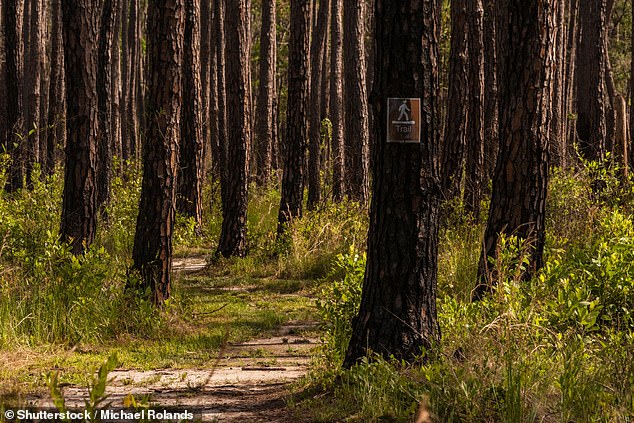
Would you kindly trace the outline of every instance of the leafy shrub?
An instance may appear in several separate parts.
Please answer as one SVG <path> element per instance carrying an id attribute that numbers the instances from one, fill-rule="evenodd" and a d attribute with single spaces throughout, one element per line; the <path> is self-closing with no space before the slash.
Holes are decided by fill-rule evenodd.
<path id="1" fill-rule="evenodd" d="M 325 349 L 328 356 L 334 364 L 340 364 L 344 357 L 352 332 L 352 320 L 357 314 L 361 301 L 361 294 L 366 262 L 366 253 L 357 253 L 352 245 L 348 253 L 338 255 L 333 263 L 330 275 L 335 280 L 326 282 L 316 302 L 318 313 L 325 327 Z"/>

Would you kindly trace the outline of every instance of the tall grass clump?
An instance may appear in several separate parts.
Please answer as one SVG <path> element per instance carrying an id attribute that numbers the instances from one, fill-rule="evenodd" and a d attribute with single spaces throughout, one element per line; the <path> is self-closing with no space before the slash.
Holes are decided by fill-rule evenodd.
<path id="1" fill-rule="evenodd" d="M 280 256 L 278 273 L 281 277 L 292 278 L 318 278 L 327 275 L 333 261 L 338 255 L 347 253 L 351 246 L 364 246 L 366 241 L 368 224 L 368 214 L 366 206 L 352 201 L 343 201 L 338 203 L 328 202 L 313 210 L 306 211 L 302 217 L 291 221 L 287 229 L 286 236 L 276 247 L 284 252 Z"/>
<path id="2" fill-rule="evenodd" d="M 106 223 L 102 222 L 96 241 L 84 255 L 73 256 L 68 245 L 60 242 L 58 232 L 61 216 L 62 176 L 59 172 L 43 182 L 35 174 L 33 190 L 25 190 L 0 197 L 0 330 L 0 348 L 35 346 L 46 343 L 58 343 L 74 345 L 80 342 L 99 342 L 126 331 L 142 334 L 153 332 L 160 322 L 149 304 L 128 295 L 125 291 L 126 275 L 136 212 L 132 202 L 138 197 L 134 180 L 125 188 L 115 179 L 112 201 L 107 209 Z"/>

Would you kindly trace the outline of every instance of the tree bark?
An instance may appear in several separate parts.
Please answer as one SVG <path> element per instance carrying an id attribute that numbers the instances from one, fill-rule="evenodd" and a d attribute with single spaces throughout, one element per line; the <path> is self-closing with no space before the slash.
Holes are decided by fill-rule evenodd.
<path id="1" fill-rule="evenodd" d="M 565 76 L 566 66 L 557 66 L 555 70 L 553 106 L 552 111 L 553 115 L 552 126 L 552 142 L 550 146 L 551 165 L 556 166 L 562 166 L 566 160 L 565 156 L 567 152 L 565 131 L 567 119 L 567 114 L 562 100 L 565 96 Z M 557 63 L 564 64 L 566 57 L 566 49 L 567 45 L 566 40 L 565 21 L 566 15 L 565 4 L 565 0 L 557 0 L 559 10 L 556 18 L 557 36 L 556 45 L 561 46 L 557 51 Z"/>
<path id="2" fill-rule="evenodd" d="M 27 104 L 28 106 L 25 124 L 25 130 L 26 154 L 25 158 L 26 172 L 26 184 L 29 189 L 33 189 L 33 181 L 32 176 L 34 164 L 38 159 L 39 155 L 40 121 L 40 112 L 41 86 L 43 51 L 42 40 L 42 22 L 41 18 L 42 0 L 28 0 L 30 5 L 28 18 L 29 22 L 29 44 L 25 46 L 25 57 L 27 51 L 28 72 L 24 73 L 27 86 Z"/>
<path id="3" fill-rule="evenodd" d="M 127 136 L 126 143 L 127 151 L 124 155 L 126 160 L 136 161 L 138 138 L 137 103 L 136 95 L 137 91 L 137 86 L 138 68 L 140 65 L 138 46 L 140 41 L 138 35 L 138 22 L 139 0 L 130 0 L 130 12 L 127 30 L 128 62 L 129 70 L 127 84 L 125 125 Z"/>
<path id="4" fill-rule="evenodd" d="M 122 162 L 122 170 L 124 162 L 130 159 L 130 138 L 129 134 L 130 130 L 128 123 L 129 105 L 129 92 L 131 67 L 130 60 L 130 50 L 128 33 L 129 25 L 129 8 L 130 0 L 123 0 L 121 45 L 122 71 L 122 83 L 121 88 L 122 92 L 121 101 L 121 114 L 122 136 L 121 154 L 120 158 Z"/>
<path id="5" fill-rule="evenodd" d="M 576 62 L 579 33 L 579 21 L 578 17 L 579 5 L 578 0 L 573 0 L 569 3 L 568 18 L 567 49 L 566 72 L 566 96 L 565 100 L 566 110 L 566 117 L 570 116 L 576 109 L 575 99 L 576 87 Z M 576 121 L 574 122 L 569 122 L 567 126 L 566 141 L 566 151 L 564 155 L 565 161 L 562 166 L 568 167 L 568 157 L 576 157 L 576 153 L 574 149 L 576 142 Z"/>
<path id="6" fill-rule="evenodd" d="M 3 27 L 6 52 L 5 80 L 6 86 L 5 91 L 7 95 L 7 136 L 4 147 L 10 158 L 9 172 L 5 188 L 7 192 L 14 192 L 22 188 L 24 184 L 23 157 L 22 151 L 24 144 L 21 140 L 24 132 L 24 115 L 22 91 L 23 82 L 22 36 L 22 10 L 21 3 L 16 0 L 4 0 L 3 7 L 3 13 L 4 23 Z"/>
<path id="7" fill-rule="evenodd" d="M 226 91 L 225 66 L 225 17 L 226 0 L 215 0 L 214 5 L 216 53 L 217 79 L 217 92 L 218 112 L 217 116 L 218 130 L 218 139 L 217 143 L 219 156 L 219 168 L 221 187 L 222 204 L 228 203 L 227 197 L 228 175 L 228 142 L 227 119 L 227 109 L 226 104 L 227 98 Z"/>
<path id="8" fill-rule="evenodd" d="M 322 72 L 324 55 L 326 49 L 328 29 L 328 21 L 330 10 L 330 0 L 320 0 L 319 7 L 314 33 L 312 38 L 310 54 L 311 65 L 310 94 L 309 150 L 308 167 L 308 189 L 307 208 L 314 209 L 321 200 L 321 152 L 322 148 L 321 125 L 321 104 L 325 96 L 321 89 L 321 85 L 323 78 Z"/>
<path id="9" fill-rule="evenodd" d="M 368 97 L 366 87 L 365 29 L 365 6 L 364 1 L 350 0 L 344 0 L 344 23 L 345 93 L 344 97 L 346 106 L 345 115 L 345 135 L 346 147 L 345 151 L 346 165 L 347 193 L 348 197 L 365 204 L 369 198 L 369 130 Z"/>
<path id="10" fill-rule="evenodd" d="M 122 65 L 120 45 L 122 30 L 122 17 L 125 16 L 124 9 L 125 11 L 126 0 L 117 0 L 117 9 L 114 27 L 112 51 L 111 72 L 112 77 L 111 80 L 112 99 L 111 108 L 111 126 L 112 142 L 110 147 L 113 155 L 120 160 L 122 156 L 121 154 L 122 132 L 121 116 L 122 94 Z M 122 169 L 115 169 L 118 172 Z"/>
<path id="11" fill-rule="evenodd" d="M 468 0 L 451 0 L 451 20 L 452 24 L 450 56 L 449 61 L 449 82 L 448 105 L 442 160 L 442 184 L 446 201 L 456 198 L 461 192 L 462 179 L 467 141 L 467 123 L 470 117 L 468 107 L 469 103 L 468 94 L 469 87 L 468 82 L 469 71 L 468 62 L 467 12 L 466 5 Z"/>
<path id="12" fill-rule="evenodd" d="M 211 60 L 211 45 L 212 19 L 211 0 L 200 0 L 201 31 L 200 44 L 201 80 L 202 123 L 203 125 L 202 132 L 205 163 L 205 172 L 210 168 L 206 167 L 209 165 L 208 159 L 211 155 L 210 122 L 210 90 L 211 68 L 210 64 Z"/>
<path id="13" fill-rule="evenodd" d="M 113 101 L 112 80 L 112 67 L 115 23 L 117 19 L 118 5 L 117 0 L 104 0 L 102 7 L 98 53 L 97 85 L 99 114 L 99 138 L 97 144 L 97 206 L 103 210 L 110 198 L 110 174 L 111 170 L 113 137 L 112 128 L 112 105 Z"/>
<path id="14" fill-rule="evenodd" d="M 41 8 L 41 49 L 42 53 L 41 58 L 40 98 L 39 122 L 38 127 L 40 131 L 38 139 L 39 143 L 38 148 L 38 156 L 36 160 L 40 165 L 40 179 L 44 180 L 46 176 L 45 170 L 47 153 L 46 151 L 47 147 L 48 117 L 48 99 L 50 79 L 49 48 L 50 31 L 49 26 L 50 19 L 49 12 L 49 1 L 43 0 Z"/>
<path id="15" fill-rule="evenodd" d="M 139 287 L 141 294 L 151 290 L 151 299 L 155 305 L 161 306 L 171 295 L 172 238 L 175 214 L 175 197 L 176 189 L 175 180 L 177 168 L 179 125 L 179 119 L 182 103 L 182 64 L 184 47 L 183 42 L 185 19 L 184 0 L 156 0 L 149 3 L 148 18 L 148 51 L 149 64 L 147 130 L 143 152 L 143 177 L 141 197 L 133 250 L 133 267 L 141 278 Z"/>
<path id="16" fill-rule="evenodd" d="M 607 135 L 606 118 L 606 99 L 604 85 L 606 66 L 605 60 L 606 56 L 605 48 L 606 44 L 604 39 L 607 35 L 606 0 L 588 0 L 579 8 L 580 24 L 580 38 L 576 60 L 577 108 L 577 121 L 576 125 L 579 151 L 582 157 L 587 160 L 597 160 L 602 158 L 606 151 L 606 139 Z"/>
<path id="17" fill-rule="evenodd" d="M 330 79 L 330 114 L 332 126 L 332 155 L 333 177 L 332 195 L 334 201 L 342 201 L 345 191 L 344 178 L 345 180 L 345 161 L 343 109 L 343 81 L 342 16 L 342 0 L 331 0 L 331 46 L 330 53 L 331 58 Z"/>
<path id="18" fill-rule="evenodd" d="M 529 242 L 527 271 L 524 276 L 529 277 L 544 265 L 542 256 L 545 240 L 545 209 L 549 160 L 548 155 L 556 48 L 554 42 L 556 38 L 555 26 L 557 3 L 539 2 L 527 3 L 521 0 L 505 0 L 498 6 L 498 53 L 500 92 L 500 150 L 493 185 L 493 190 L 488 220 L 478 272 L 480 282 L 473 293 L 476 300 L 492 288 L 487 282 L 487 277 L 493 275 L 491 282 L 495 284 L 495 269 L 489 269 L 491 260 L 495 259 L 499 236 L 504 235 L 514 235 Z"/>
<path id="19" fill-rule="evenodd" d="M 199 228 L 202 223 L 202 183 L 204 162 L 203 149 L 203 129 L 200 66 L 200 9 L 197 0 L 185 0 L 186 10 L 186 18 L 184 40 L 185 44 L 183 74 L 183 104 L 180 121 L 180 137 L 177 209 L 181 214 L 194 219 Z"/>
<path id="20" fill-rule="evenodd" d="M 495 169 L 499 143 L 498 132 L 498 96 L 497 67 L 497 55 L 496 34 L 497 30 L 494 0 L 484 0 L 485 15 L 484 16 L 484 35 L 485 73 L 485 102 L 484 121 L 485 143 L 485 163 L 486 179 L 489 180 L 492 176 Z"/>
<path id="21" fill-rule="evenodd" d="M 477 220 L 480 214 L 480 208 L 485 182 L 484 157 L 485 152 L 484 145 L 484 105 L 485 101 L 484 74 L 484 39 L 483 28 L 484 10 L 482 0 L 467 1 L 468 36 L 469 90 L 468 102 L 469 116 L 467 123 L 467 147 L 465 169 L 465 184 L 464 199 L 465 209 Z"/>
<path id="22" fill-rule="evenodd" d="M 251 125 L 250 60 L 250 0 L 235 0 L 227 3 L 226 18 L 227 122 L 232 122 L 227 128 L 228 143 L 227 160 L 227 173 L 226 196 L 223 200 L 223 220 L 219 244 L 215 255 L 227 257 L 234 256 L 244 257 L 247 252 L 246 238 L 247 229 L 248 186 Z"/>
<path id="23" fill-rule="evenodd" d="M 438 88 L 437 0 L 409 0 L 401 2 L 376 0 L 376 41 L 375 82 L 372 96 L 376 126 L 374 136 L 377 140 L 373 165 L 373 189 L 367 259 L 360 310 L 353 320 L 353 331 L 344 362 L 344 367 L 350 367 L 371 352 L 401 360 L 414 361 L 423 351 L 439 341 L 440 335 L 436 308 L 437 252 L 440 186 L 436 159 L 439 145 Z M 386 143 L 387 122 L 386 109 L 388 97 L 420 97 L 421 115 L 421 144 Z"/>
<path id="24" fill-rule="evenodd" d="M 293 218 L 301 216 L 302 210 L 304 183 L 303 173 L 306 150 L 306 141 L 308 133 L 308 111 L 310 70 L 309 65 L 310 13 L 310 0 L 295 0 L 291 4 L 288 75 L 287 132 L 284 151 L 284 163 L 281 198 L 278 217 L 278 235 L 286 232 L 286 226 Z"/>
<path id="25" fill-rule="evenodd" d="M 66 118 L 64 62 L 63 40 L 62 13 L 61 6 L 62 0 L 53 0 L 51 4 L 51 66 L 49 92 L 48 122 L 51 127 L 47 134 L 47 153 L 45 171 L 48 175 L 52 175 L 55 169 L 58 152 L 64 149 L 66 142 L 65 122 Z"/>
<path id="26" fill-rule="evenodd" d="M 260 77 L 259 94 L 256 113 L 257 119 L 257 144 L 258 148 L 257 159 L 258 182 L 262 185 L 266 185 L 270 182 L 271 172 L 273 132 L 277 129 L 273 126 L 273 117 L 276 92 L 276 11 L 276 0 L 262 0 L 262 18 L 260 42 Z"/>
<path id="27" fill-rule="evenodd" d="M 68 118 L 66 122 L 67 136 L 65 174 L 63 195 L 62 218 L 60 233 L 61 239 L 71 245 L 73 254 L 79 255 L 89 248 L 95 236 L 97 215 L 97 164 L 97 141 L 99 137 L 97 79 L 98 66 L 97 45 L 99 14 L 99 0 L 64 0 L 62 5 L 63 15 L 64 55 L 66 82 L 66 101 Z"/>

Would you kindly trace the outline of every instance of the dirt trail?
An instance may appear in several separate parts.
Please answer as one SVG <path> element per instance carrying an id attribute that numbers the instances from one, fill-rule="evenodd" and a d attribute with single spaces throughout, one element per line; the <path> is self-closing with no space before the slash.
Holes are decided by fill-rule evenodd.
<path id="1" fill-rule="evenodd" d="M 187 410 L 195 412 L 195 419 L 210 422 L 295 422 L 299 420 L 286 406 L 284 398 L 289 392 L 291 383 L 307 373 L 310 351 L 318 345 L 318 339 L 301 336 L 302 332 L 315 328 L 315 322 L 290 322 L 278 329 L 276 335 L 268 338 L 254 339 L 243 343 L 226 345 L 216 363 L 208 369 L 158 369 L 150 371 L 142 371 L 121 369 L 111 372 L 106 392 L 114 408 L 122 407 L 126 398 L 131 394 L 137 401 L 150 400 L 148 404 L 172 409 L 176 412 Z M 84 387 L 65 386 L 63 392 L 68 409 L 81 409 L 88 392 Z M 175 272 L 196 272 L 206 266 L 204 259 L 183 259 L 174 261 Z M 52 403 L 42 402 L 39 406 L 52 406 Z"/>

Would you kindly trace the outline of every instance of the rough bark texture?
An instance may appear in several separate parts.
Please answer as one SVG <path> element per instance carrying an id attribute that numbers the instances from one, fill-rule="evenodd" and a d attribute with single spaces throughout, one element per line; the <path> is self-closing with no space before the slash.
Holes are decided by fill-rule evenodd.
<path id="1" fill-rule="evenodd" d="M 116 0 L 104 0 L 102 8 L 98 52 L 97 88 L 98 92 L 99 122 L 99 138 L 97 144 L 97 206 L 101 208 L 110 200 L 110 177 L 112 157 L 113 134 L 112 129 L 112 104 L 113 100 L 112 83 L 112 63 L 115 23 L 117 19 L 118 5 Z"/>
<path id="2" fill-rule="evenodd" d="M 344 83 L 346 104 L 345 119 L 345 146 L 347 193 L 348 197 L 363 203 L 367 202 L 369 198 L 369 127 L 368 98 L 366 86 L 365 29 L 365 1 L 343 0 L 344 10 L 344 62 L 345 74 Z"/>
<path id="3" fill-rule="evenodd" d="M 217 36 L 218 26 L 217 22 L 219 18 L 218 16 L 219 0 L 212 1 L 212 9 L 210 35 L 209 81 L 209 130 L 211 157 L 212 162 L 211 175 L 216 181 L 220 181 L 220 177 L 221 161 L 222 157 L 220 147 L 220 121 L 219 106 L 220 96 L 218 83 L 220 69 L 218 63 L 218 59 L 219 55 L 218 50 L 220 43 Z"/>
<path id="4" fill-rule="evenodd" d="M 469 115 L 467 123 L 467 146 L 465 166 L 464 201 L 465 209 L 477 219 L 480 214 L 480 208 L 485 182 L 484 159 L 484 97 L 485 93 L 484 82 L 484 39 L 483 28 L 484 10 L 482 0 L 469 0 L 467 4 L 468 36 L 468 70 L 469 74 L 468 83 L 468 111 Z"/>
<path id="5" fill-rule="evenodd" d="M 449 200 L 455 198 L 460 194 L 460 190 L 465 157 L 467 123 L 469 119 L 468 100 L 468 44 L 466 24 L 467 20 L 466 6 L 467 0 L 451 0 L 451 14 L 452 30 L 449 66 L 449 85 L 447 117 L 443 147 L 442 166 L 442 183 L 445 199 Z"/>
<path id="6" fill-rule="evenodd" d="M 126 135 L 124 141 L 124 160 L 136 160 L 136 155 L 138 140 L 138 129 L 136 91 L 138 72 L 138 67 L 140 66 L 139 55 L 138 18 L 139 0 L 130 0 L 130 10 L 129 19 L 127 27 L 127 45 L 128 49 L 127 53 L 128 57 L 127 63 L 128 67 L 128 73 L 126 83 L 126 112 L 124 116 L 124 124 L 126 128 Z"/>
<path id="7" fill-rule="evenodd" d="M 23 187 L 24 174 L 22 165 L 23 159 L 21 137 L 24 131 L 24 116 L 22 90 L 23 73 L 22 44 L 22 11 L 21 2 L 14 0 L 4 0 L 3 7 L 3 14 L 4 22 L 3 26 L 6 54 L 5 78 L 7 101 L 7 139 L 3 140 L 5 149 L 8 153 L 11 161 L 9 168 L 9 172 L 5 188 L 6 192 L 13 192 Z"/>
<path id="8" fill-rule="evenodd" d="M 631 31 L 632 29 L 631 42 L 631 49 L 630 82 L 630 86 L 631 98 L 634 98 L 634 19 L 633 17 Z M 628 161 L 630 167 L 634 168 L 634 147 L 630 141 L 627 152 L 629 160 Z M 634 108 L 630 107 L 629 120 L 629 132 L 630 136 L 634 135 Z M 632 16 L 634 16 L 634 2 L 632 2 Z"/>
<path id="9" fill-rule="evenodd" d="M 257 119 L 257 160 L 258 182 L 263 185 L 268 184 L 271 176 L 272 151 L 273 133 L 276 129 L 273 125 L 273 117 L 276 92 L 275 79 L 276 67 L 276 0 L 263 0 L 262 5 L 262 18 L 260 42 L 260 77 L 259 94 L 256 113 Z"/>
<path id="10" fill-rule="evenodd" d="M 64 0 L 62 3 L 63 17 L 64 51 L 66 86 L 67 119 L 66 124 L 67 134 L 66 157 L 61 227 L 60 232 L 62 240 L 71 243 L 73 254 L 79 254 L 85 251 L 93 241 L 96 231 L 97 209 L 96 163 L 97 159 L 98 119 L 97 70 L 98 65 L 96 44 L 98 38 L 99 0 Z"/>
<path id="11" fill-rule="evenodd" d="M 320 0 L 314 33 L 312 38 L 310 54 L 311 56 L 310 103 L 309 146 L 308 171 L 308 189 L 307 208 L 314 209 L 321 199 L 321 148 L 322 144 L 321 129 L 321 104 L 324 99 L 324 95 L 321 89 L 322 75 L 322 63 L 324 59 L 324 53 L 326 49 L 328 28 L 328 19 L 330 11 L 330 0 Z"/>
<path id="12" fill-rule="evenodd" d="M 353 331 L 343 366 L 350 367 L 371 351 L 386 357 L 394 356 L 398 359 L 413 360 L 440 338 L 436 309 L 438 210 L 440 191 L 436 156 L 439 142 L 438 89 L 437 0 L 409 0 L 399 2 L 376 0 L 376 69 L 373 98 L 376 127 L 374 135 L 377 141 L 373 166 L 373 186 L 367 261 L 360 311 L 353 321 Z M 421 98 L 421 144 L 386 144 L 386 106 L 388 97 Z"/>
<path id="13" fill-rule="evenodd" d="M 178 211 L 188 217 L 193 218 L 198 225 L 202 225 L 202 185 L 204 161 L 203 150 L 203 129 L 200 66 L 200 11 L 197 0 L 185 0 L 186 10 L 186 18 L 184 40 L 185 45 L 183 71 L 183 106 L 181 110 L 180 148 L 177 207 Z"/>
<path id="14" fill-rule="evenodd" d="M 556 36 L 555 30 L 556 4 L 545 2 L 535 2 L 527 3 L 521 0 L 506 0 L 500 4 L 498 20 L 498 47 L 500 94 L 500 150 L 493 182 L 493 192 L 482 254 L 479 265 L 479 283 L 474 292 L 475 298 L 479 298 L 491 288 L 487 282 L 495 282 L 495 269 L 490 269 L 490 258 L 495 259 L 497 245 L 500 235 L 515 235 L 529 242 L 527 277 L 535 273 L 543 264 L 542 256 L 545 239 L 545 210 L 548 170 L 548 148 L 550 133 L 553 81 L 556 53 L 554 41 Z M 492 274 L 493 280 L 487 280 Z"/>
<path id="15" fill-rule="evenodd" d="M 228 168 L 228 145 L 227 110 L 226 104 L 227 98 L 226 92 L 225 65 L 225 12 L 226 4 L 225 0 L 215 0 L 214 4 L 216 51 L 217 81 L 217 92 L 218 112 L 217 116 L 218 130 L 218 145 L 221 189 L 222 204 L 227 204 Z"/>
<path id="16" fill-rule="evenodd" d="M 175 178 L 177 169 L 179 124 L 182 96 L 182 72 L 183 40 L 185 17 L 184 0 L 156 0 L 149 3 L 148 23 L 149 90 L 145 144 L 143 151 L 143 177 L 141 197 L 133 250 L 134 269 L 138 271 L 141 279 L 139 288 L 142 292 L 150 290 L 152 301 L 159 306 L 170 297 L 170 278 L 172 262 L 172 236 L 175 214 Z"/>
<path id="17" fill-rule="evenodd" d="M 3 147 L 6 145 L 7 129 L 7 99 L 6 88 L 7 90 L 6 81 L 6 60 L 4 34 L 4 29 L 0 30 L 0 146 Z M 3 28 L 5 23 L 4 16 L 4 4 L 2 0 L 0 0 L 0 28 Z"/>
<path id="18" fill-rule="evenodd" d="M 605 95 L 604 99 L 605 109 L 606 132 L 605 147 L 605 151 L 614 154 L 615 135 L 617 120 L 615 108 L 616 99 L 617 95 L 609 52 L 609 29 L 615 0 L 607 0 L 606 4 L 605 21 L 606 26 L 602 32 L 602 40 L 604 43 L 603 51 L 605 55 L 604 61 L 605 65 L 604 79 Z"/>
<path id="19" fill-rule="evenodd" d="M 606 0 L 588 0 L 581 5 L 579 10 L 580 22 L 580 38 L 576 60 L 577 108 L 577 121 L 576 125 L 579 151 L 582 157 L 588 160 L 596 160 L 602 157 L 606 151 L 605 143 L 607 134 L 606 119 L 606 112 L 607 108 L 604 85 L 606 66 L 605 60 L 606 56 L 605 48 L 606 44 L 604 39 L 607 35 L 606 6 Z"/>
<path id="20" fill-rule="evenodd" d="M 208 159 L 211 155 L 210 130 L 210 112 L 209 107 L 210 103 L 211 55 L 211 41 L 212 21 L 211 0 L 200 0 L 200 23 L 201 27 L 200 44 L 201 87 L 202 121 L 203 126 L 202 131 L 204 155 L 205 161 L 204 169 L 205 173 L 209 168 L 210 163 Z"/>
<path id="21" fill-rule="evenodd" d="M 123 2 L 121 21 L 122 32 L 121 37 L 121 70 L 122 74 L 121 87 L 121 109 L 122 141 L 120 151 L 120 158 L 122 162 L 122 168 L 125 160 L 130 159 L 129 131 L 127 114 L 129 113 L 128 96 L 130 80 L 130 53 L 128 32 L 129 22 L 129 0 L 122 0 Z"/>
<path id="22" fill-rule="evenodd" d="M 27 17 L 29 21 L 29 43 L 25 48 L 28 52 L 27 63 L 28 61 L 28 70 L 24 74 L 27 85 L 27 110 L 25 124 L 25 132 L 27 136 L 24 140 L 26 143 L 25 159 L 26 171 L 26 183 L 28 188 L 32 190 L 33 184 L 32 175 L 33 167 L 39 156 L 40 122 L 40 110 L 41 88 L 43 54 L 42 35 L 42 0 L 28 0 L 30 5 L 29 10 L 30 15 Z"/>
<path id="23" fill-rule="evenodd" d="M 484 16 L 484 43 L 485 65 L 485 104 L 484 121 L 485 143 L 485 167 L 487 180 L 492 177 L 495 167 L 499 144 L 498 131 L 498 97 L 497 68 L 496 22 L 495 7 L 495 0 L 484 0 L 485 15 Z"/>
<path id="24" fill-rule="evenodd" d="M 42 72 L 40 80 L 40 102 L 39 121 L 38 128 L 40 129 L 37 161 L 40 165 L 40 179 L 44 180 L 46 176 L 45 167 L 47 154 L 46 150 L 47 146 L 48 116 L 48 99 L 50 79 L 49 48 L 48 50 L 50 35 L 49 23 L 50 21 L 48 0 L 42 1 L 41 14 L 41 20 L 42 24 L 41 33 L 41 39 L 42 51 L 41 62 Z"/>
<path id="25" fill-rule="evenodd" d="M 47 149 L 46 164 L 44 167 L 46 173 L 50 175 L 54 172 L 57 157 L 62 150 L 66 143 L 65 119 L 66 119 L 64 63 L 62 24 L 62 13 L 61 6 L 62 0 L 53 0 L 51 4 L 51 65 L 49 91 L 48 123 L 51 127 L 47 134 Z"/>
<path id="26" fill-rule="evenodd" d="M 302 208 L 304 184 L 303 172 L 306 150 L 306 144 L 308 132 L 309 82 L 310 75 L 309 62 L 310 16 L 310 0 L 295 0 L 291 4 L 288 80 L 287 125 L 287 133 L 283 151 L 284 161 L 281 199 L 278 217 L 278 234 L 284 233 L 287 223 L 292 219 L 302 215 Z"/>
<path id="27" fill-rule="evenodd" d="M 553 118 L 551 128 L 552 136 L 552 141 L 550 144 L 550 150 L 551 164 L 554 166 L 562 166 L 566 160 L 566 138 L 565 134 L 567 117 L 565 106 L 562 100 L 565 96 L 565 76 L 566 66 L 557 66 L 555 70 L 552 114 Z M 556 18 L 557 34 L 556 45 L 561 46 L 557 50 L 557 63 L 564 64 L 566 56 L 566 31 L 564 31 L 566 13 L 564 0 L 557 0 L 559 10 Z"/>
<path id="28" fill-rule="evenodd" d="M 249 18 L 250 0 L 235 0 L 227 3 L 226 18 L 227 122 L 232 122 L 227 127 L 228 144 L 227 161 L 227 173 L 226 196 L 223 200 L 223 221 L 219 243 L 216 255 L 226 256 L 246 256 L 247 211 L 248 199 L 249 153 L 251 130 L 250 57 L 250 22 Z"/>
<path id="29" fill-rule="evenodd" d="M 122 92 L 121 88 L 122 82 L 121 67 L 121 58 L 120 43 L 122 28 L 122 17 L 124 14 L 126 0 L 117 0 L 117 7 L 116 18 L 114 26 L 111 67 L 111 95 L 112 99 L 111 108 L 111 126 L 112 142 L 111 147 L 112 155 L 121 158 L 122 129 L 121 122 L 121 114 Z"/>
<path id="30" fill-rule="evenodd" d="M 332 194 L 334 202 L 342 200 L 345 192 L 344 178 L 345 172 L 344 127 L 343 104 L 343 76 L 342 15 L 342 0 L 331 0 L 331 37 L 330 54 L 331 58 L 330 69 L 330 117 L 332 125 L 332 156 L 333 178 Z"/>
<path id="31" fill-rule="evenodd" d="M 578 0 L 571 0 L 569 4 L 568 17 L 567 45 L 566 48 L 567 52 L 566 69 L 566 91 L 565 95 L 566 115 L 567 116 L 576 111 L 575 103 L 576 83 L 576 63 L 579 29 L 578 17 L 579 5 Z M 576 121 L 568 122 L 566 137 L 566 153 L 563 157 L 567 160 L 563 163 L 564 168 L 568 166 L 568 158 L 577 156 L 575 151 L 576 139 Z"/>

